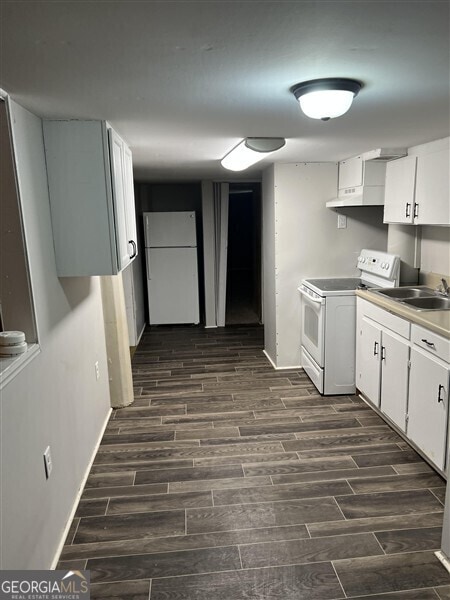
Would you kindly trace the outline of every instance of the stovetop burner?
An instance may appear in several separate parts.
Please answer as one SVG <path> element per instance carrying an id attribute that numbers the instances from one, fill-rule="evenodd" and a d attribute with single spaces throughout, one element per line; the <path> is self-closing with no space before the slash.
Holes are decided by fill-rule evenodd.
<path id="1" fill-rule="evenodd" d="M 320 291 L 328 292 L 339 291 L 354 291 L 361 284 L 360 278 L 319 278 L 315 279 L 306 279 L 307 284 L 315 288 Z"/>

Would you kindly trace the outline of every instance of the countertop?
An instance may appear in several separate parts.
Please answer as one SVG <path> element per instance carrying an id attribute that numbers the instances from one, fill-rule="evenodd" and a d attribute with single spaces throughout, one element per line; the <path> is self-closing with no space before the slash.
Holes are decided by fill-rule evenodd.
<path id="1" fill-rule="evenodd" d="M 428 311 L 418 311 L 411 308 L 404 304 L 386 297 L 377 294 L 369 290 L 357 290 L 356 295 L 389 311 L 390 312 L 406 319 L 413 323 L 420 325 L 450 340 L 450 310 Z"/>

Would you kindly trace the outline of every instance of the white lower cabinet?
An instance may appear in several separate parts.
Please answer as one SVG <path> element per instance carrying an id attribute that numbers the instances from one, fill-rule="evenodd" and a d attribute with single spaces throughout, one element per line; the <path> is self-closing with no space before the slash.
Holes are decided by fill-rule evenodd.
<path id="1" fill-rule="evenodd" d="M 357 349 L 357 386 L 364 396 L 378 408 L 403 431 L 406 431 L 406 424 L 409 354 L 409 341 L 404 339 L 398 334 L 384 327 L 379 323 L 363 315 L 360 321 Z"/>
<path id="2" fill-rule="evenodd" d="M 357 349 L 356 372 L 356 386 L 372 404 L 379 408 L 380 402 L 381 377 L 380 366 L 381 328 L 377 323 L 366 317 L 362 317 L 357 332 Z"/>
<path id="3" fill-rule="evenodd" d="M 411 352 L 411 364 L 407 435 L 414 443 L 440 470 L 444 471 L 446 463 L 448 427 L 449 383 L 450 368 L 448 355 L 449 341 L 422 328 L 413 325 L 412 339 L 414 343 Z M 440 352 L 439 343 L 444 351 Z M 422 347 L 430 344 L 426 349 Z"/>
<path id="4" fill-rule="evenodd" d="M 381 361 L 381 397 L 380 408 L 383 413 L 403 431 L 406 431 L 408 391 L 409 359 L 409 353 L 410 351 L 409 342 L 398 335 L 385 329 L 382 333 L 382 341 L 380 363 Z"/>
<path id="5" fill-rule="evenodd" d="M 448 462 L 449 401 L 450 367 L 450 341 L 420 326 L 411 323 L 365 300 L 357 298 L 357 326 L 356 377 L 357 387 L 364 397 L 395 425 L 435 467 L 444 473 Z"/>

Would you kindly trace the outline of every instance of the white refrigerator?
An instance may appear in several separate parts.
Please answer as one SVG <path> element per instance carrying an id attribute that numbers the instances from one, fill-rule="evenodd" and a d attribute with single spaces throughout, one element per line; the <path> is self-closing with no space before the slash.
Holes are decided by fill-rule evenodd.
<path id="1" fill-rule="evenodd" d="M 149 310 L 149 324 L 199 324 L 199 300 L 196 225 L 195 212 L 191 211 L 187 212 L 150 212 L 143 215 L 144 223 L 146 263 Z"/>

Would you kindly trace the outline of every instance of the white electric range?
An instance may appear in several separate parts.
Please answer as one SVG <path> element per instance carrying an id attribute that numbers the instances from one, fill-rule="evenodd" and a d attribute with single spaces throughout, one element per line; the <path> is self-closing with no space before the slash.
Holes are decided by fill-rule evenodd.
<path id="1" fill-rule="evenodd" d="M 355 383 L 356 313 L 356 299 L 355 290 L 359 288 L 394 287 L 398 285 L 400 261 L 399 256 L 372 250 L 362 249 L 357 265 L 361 272 L 361 276 L 354 278 L 328 278 L 304 279 L 298 289 L 302 299 L 301 364 L 305 371 L 320 393 L 326 395 L 354 394 L 356 390 Z"/>

